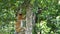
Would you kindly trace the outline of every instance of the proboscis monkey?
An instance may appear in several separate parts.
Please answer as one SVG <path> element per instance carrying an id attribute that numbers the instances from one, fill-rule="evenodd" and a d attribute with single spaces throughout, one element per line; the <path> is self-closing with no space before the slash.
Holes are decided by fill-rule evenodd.
<path id="1" fill-rule="evenodd" d="M 18 33 L 23 30 L 25 29 L 21 26 L 23 26 L 22 20 L 24 20 L 24 18 L 22 14 L 17 14 L 17 21 L 15 25 L 16 27 L 16 32 Z"/>

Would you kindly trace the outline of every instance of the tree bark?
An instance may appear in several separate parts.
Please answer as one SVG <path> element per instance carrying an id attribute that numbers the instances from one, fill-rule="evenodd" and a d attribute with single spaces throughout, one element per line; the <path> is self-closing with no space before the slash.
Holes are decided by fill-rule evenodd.
<path id="1" fill-rule="evenodd" d="M 26 29 L 25 34 L 32 34 L 32 20 L 33 14 L 31 6 L 30 8 L 29 6 L 26 10 Z"/>

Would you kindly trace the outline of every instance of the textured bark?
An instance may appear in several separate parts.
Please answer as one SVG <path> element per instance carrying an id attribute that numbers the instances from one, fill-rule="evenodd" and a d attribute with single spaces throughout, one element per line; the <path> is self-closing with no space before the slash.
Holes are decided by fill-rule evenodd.
<path id="1" fill-rule="evenodd" d="M 32 20 L 33 14 L 31 6 L 30 8 L 29 6 L 26 10 L 26 29 L 25 34 L 32 34 Z"/>

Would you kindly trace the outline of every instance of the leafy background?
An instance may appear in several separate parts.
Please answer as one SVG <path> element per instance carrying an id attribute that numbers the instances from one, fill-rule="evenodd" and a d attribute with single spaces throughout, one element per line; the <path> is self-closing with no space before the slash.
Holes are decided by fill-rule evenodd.
<path id="1" fill-rule="evenodd" d="M 60 34 L 60 0 L 30 0 L 30 3 L 33 7 L 33 13 L 35 11 L 36 12 L 38 7 L 39 7 L 43 10 L 42 11 L 38 16 L 39 20 L 38 18 L 38 22 L 40 19 L 40 22 L 36 24 L 36 31 L 39 31 L 37 32 L 41 31 L 42 34 Z M 22 6 L 22 4 L 25 0 L 0 0 L 0 34 L 14 34 L 15 30 L 14 26 L 16 19 L 16 15 L 15 17 L 16 11 L 16 10 L 21 4 Z M 34 31 L 33 33 L 35 34 Z M 26 1 L 26 2 L 27 2 L 28 1 Z M 23 10 L 24 10 L 24 9 L 23 8 Z"/>

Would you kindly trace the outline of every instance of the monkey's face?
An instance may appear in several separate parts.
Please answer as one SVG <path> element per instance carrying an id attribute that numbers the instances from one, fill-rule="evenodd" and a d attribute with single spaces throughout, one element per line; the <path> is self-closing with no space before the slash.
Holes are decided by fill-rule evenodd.
<path id="1" fill-rule="evenodd" d="M 18 20 L 21 20 L 23 16 L 21 15 L 23 14 L 18 14 L 17 16 Z"/>

